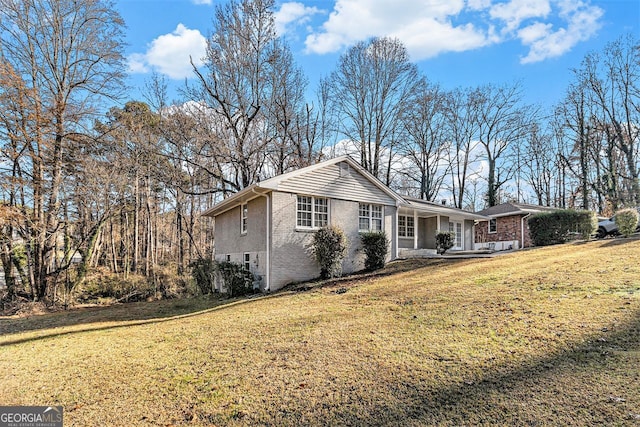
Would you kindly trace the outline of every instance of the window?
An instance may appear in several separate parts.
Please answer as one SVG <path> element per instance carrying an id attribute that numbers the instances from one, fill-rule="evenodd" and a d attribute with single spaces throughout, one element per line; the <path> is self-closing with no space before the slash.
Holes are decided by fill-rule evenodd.
<path id="1" fill-rule="evenodd" d="M 314 198 L 314 227 L 324 227 L 328 225 L 328 199 L 324 198 Z"/>
<path id="2" fill-rule="evenodd" d="M 359 206 L 359 231 L 382 231 L 383 217 L 383 211 L 381 205 L 364 204 L 360 203 Z"/>
<path id="3" fill-rule="evenodd" d="M 244 263 L 244 269 L 247 271 L 251 271 L 250 260 L 250 253 L 244 253 L 243 257 Z"/>
<path id="4" fill-rule="evenodd" d="M 412 238 L 415 236 L 414 216 L 399 216 L 398 221 L 399 237 Z"/>
<path id="5" fill-rule="evenodd" d="M 324 198 L 317 198 L 310 196 L 297 196 L 297 219 L 296 226 L 299 228 L 318 228 L 327 226 L 329 223 L 329 206 L 328 199 Z"/>
<path id="6" fill-rule="evenodd" d="M 246 203 L 241 205 L 241 231 L 242 235 L 247 233 L 248 215 L 248 207 Z"/>
<path id="7" fill-rule="evenodd" d="M 489 233 L 496 233 L 497 231 L 497 219 L 493 218 L 489 220 Z"/>
<path id="8" fill-rule="evenodd" d="M 454 233 L 455 234 L 454 245 L 453 249 L 462 249 L 462 223 L 460 222 L 449 222 L 449 231 Z"/>
<path id="9" fill-rule="evenodd" d="M 231 256 L 232 255 L 228 254 L 226 256 L 226 262 L 231 262 Z"/>

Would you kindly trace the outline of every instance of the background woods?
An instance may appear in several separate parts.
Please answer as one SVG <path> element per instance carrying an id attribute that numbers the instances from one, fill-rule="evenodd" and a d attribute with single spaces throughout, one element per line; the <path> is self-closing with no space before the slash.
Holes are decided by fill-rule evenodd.
<path id="1" fill-rule="evenodd" d="M 350 153 L 382 181 L 403 194 L 474 210 L 511 200 L 551 206 L 591 209 L 606 216 L 621 207 L 640 205 L 639 117 L 640 113 L 640 41 L 628 34 L 610 42 L 602 51 L 589 53 L 573 71 L 573 79 L 559 105 L 539 106 L 525 104 L 520 83 L 471 87 L 446 90 L 420 73 L 397 38 L 373 38 L 346 49 L 333 71 L 312 91 L 286 42 L 276 34 L 272 0 L 238 0 L 216 7 L 203 66 L 192 65 L 195 78 L 181 90 L 181 99 L 169 101 L 164 80 L 156 75 L 146 84 L 144 101 L 124 98 L 123 22 L 109 0 L 0 0 L 0 256 L 9 297 L 66 302 L 83 296 L 99 281 L 99 291 L 119 299 L 167 297 L 190 289 L 185 275 L 192 260 L 210 255 L 214 241 L 209 223 L 199 215 L 219 200 L 262 179 L 305 166 L 336 154 Z"/>

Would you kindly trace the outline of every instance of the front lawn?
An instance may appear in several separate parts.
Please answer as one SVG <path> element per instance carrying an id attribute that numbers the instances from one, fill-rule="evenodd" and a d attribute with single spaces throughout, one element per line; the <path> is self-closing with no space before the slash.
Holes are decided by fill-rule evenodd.
<path id="1" fill-rule="evenodd" d="M 640 425 L 640 240 L 615 239 L 522 251 L 490 259 L 425 261 L 393 264 L 382 274 L 324 284 L 310 284 L 273 295 L 230 302 L 204 299 L 135 304 L 22 318 L 0 318 L 0 405 L 64 405 L 65 426 L 114 425 L 475 425 Z"/>

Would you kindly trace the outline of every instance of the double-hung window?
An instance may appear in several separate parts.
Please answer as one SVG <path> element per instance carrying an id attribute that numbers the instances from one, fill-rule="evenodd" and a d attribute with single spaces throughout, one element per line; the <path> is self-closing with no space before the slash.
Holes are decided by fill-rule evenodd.
<path id="1" fill-rule="evenodd" d="M 296 224 L 297 228 L 319 228 L 327 226 L 329 223 L 329 203 L 327 198 L 323 198 L 297 195 L 296 216 L 297 219 Z"/>
<path id="2" fill-rule="evenodd" d="M 383 208 L 381 205 L 367 204 L 359 203 L 359 231 L 382 231 L 383 227 Z"/>
<path id="3" fill-rule="evenodd" d="M 497 231 L 497 219 L 495 218 L 493 218 L 489 220 L 489 233 L 496 233 Z"/>
<path id="4" fill-rule="evenodd" d="M 413 238 L 415 234 L 415 225 L 413 216 L 408 216 L 400 215 L 398 218 L 398 225 L 399 237 Z"/>
<path id="5" fill-rule="evenodd" d="M 248 218 L 248 205 L 245 203 L 241 205 L 241 234 L 246 234 L 247 232 Z"/>

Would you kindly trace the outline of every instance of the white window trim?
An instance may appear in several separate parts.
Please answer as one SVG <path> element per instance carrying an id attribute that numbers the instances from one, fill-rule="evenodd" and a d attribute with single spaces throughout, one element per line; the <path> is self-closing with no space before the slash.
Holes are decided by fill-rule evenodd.
<path id="1" fill-rule="evenodd" d="M 491 234 L 496 234 L 497 232 L 497 218 L 491 218 L 488 222 L 488 233 Z M 495 221 L 495 230 L 493 231 L 491 231 L 491 221 Z"/>
<path id="2" fill-rule="evenodd" d="M 242 205 L 241 203 L 241 211 L 240 209 L 241 214 L 240 229 L 242 235 L 243 235 L 247 234 L 248 222 L 248 205 L 247 203 L 243 203 Z M 246 215 L 245 217 L 245 213 L 246 211 Z"/>
<path id="3" fill-rule="evenodd" d="M 303 194 L 296 194 L 296 210 L 295 229 L 300 230 L 317 230 L 323 227 L 316 225 L 316 200 L 322 199 L 327 201 L 327 222 L 326 226 L 329 226 L 331 224 L 330 205 L 330 199 L 326 197 L 319 197 L 311 196 Z M 298 212 L 299 214 L 298 205 L 298 197 L 309 197 L 311 200 L 311 226 L 304 226 L 298 225 Z"/>
<path id="4" fill-rule="evenodd" d="M 384 205 L 363 203 L 359 203 L 358 208 L 358 226 L 359 232 L 383 232 L 385 228 L 385 220 Z M 368 206 L 368 223 L 368 229 L 364 229 L 360 228 L 360 218 L 366 218 L 360 215 L 360 205 L 364 205 Z M 374 219 L 378 219 L 381 221 L 381 225 L 380 230 L 372 230 L 372 224 Z M 373 216 L 373 207 L 380 207 L 381 218 L 378 218 Z"/>
<path id="5" fill-rule="evenodd" d="M 415 235 L 415 219 L 413 216 L 407 215 L 399 215 L 398 228 L 398 235 L 400 238 L 409 239 L 414 239 Z M 413 230 L 413 234 L 411 235 L 408 234 L 409 226 L 408 221 L 409 223 L 409 219 L 413 221 L 414 222 L 412 226 L 411 227 Z M 400 225 L 400 218 L 404 218 L 405 223 L 404 228 L 404 234 Z"/>
<path id="6" fill-rule="evenodd" d="M 450 218 L 449 223 L 449 231 L 455 233 L 454 242 L 454 247 L 451 249 L 458 250 L 464 250 L 465 243 L 464 240 L 464 220 Z M 460 226 L 460 233 L 457 232 L 456 227 L 458 223 Z M 459 239 L 460 245 L 457 245 Z M 453 230 L 451 229 L 453 226 Z"/>
<path id="7" fill-rule="evenodd" d="M 251 256 L 249 252 L 243 254 L 243 266 L 247 271 L 251 271 Z"/>

